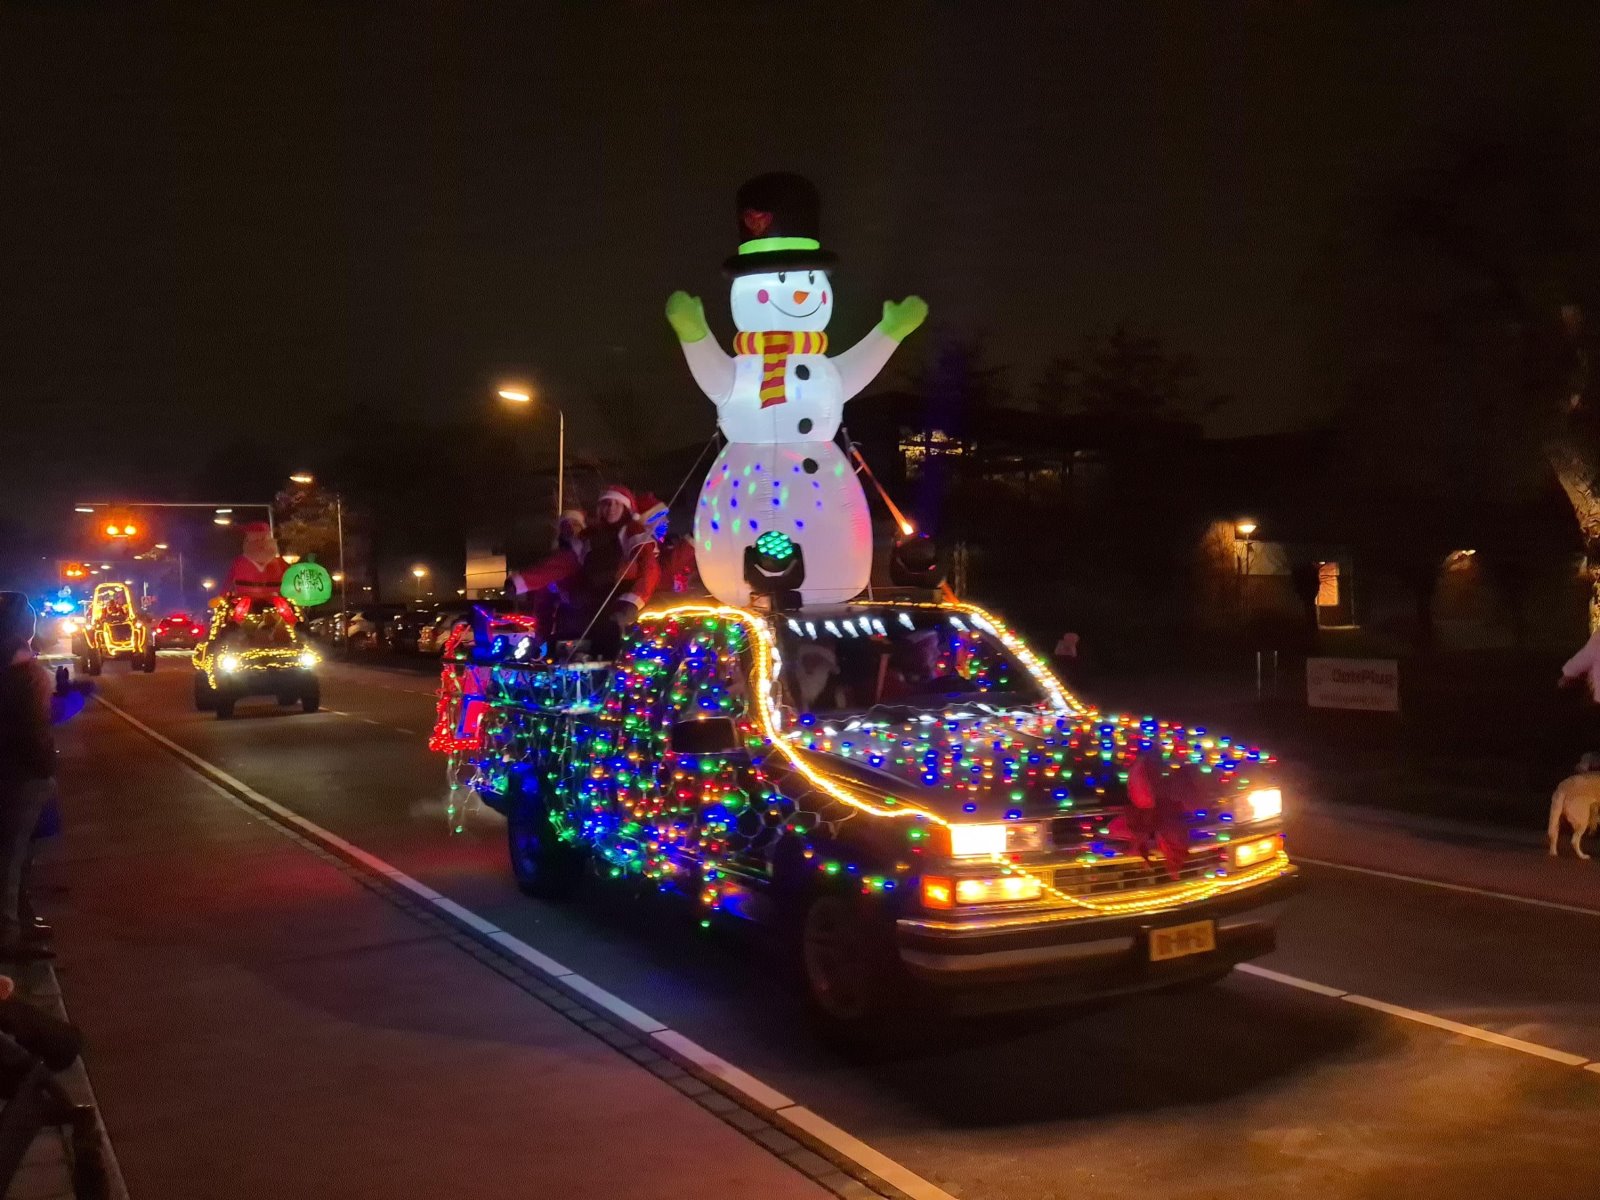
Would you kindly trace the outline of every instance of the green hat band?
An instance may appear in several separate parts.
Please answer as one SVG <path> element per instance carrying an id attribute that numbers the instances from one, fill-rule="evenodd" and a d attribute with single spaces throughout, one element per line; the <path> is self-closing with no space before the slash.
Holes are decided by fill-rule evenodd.
<path id="1" fill-rule="evenodd" d="M 739 254 L 751 254 L 790 250 L 811 251 L 820 249 L 820 243 L 815 239 L 800 237 L 772 237 L 752 240 L 741 243 L 739 247 Z"/>

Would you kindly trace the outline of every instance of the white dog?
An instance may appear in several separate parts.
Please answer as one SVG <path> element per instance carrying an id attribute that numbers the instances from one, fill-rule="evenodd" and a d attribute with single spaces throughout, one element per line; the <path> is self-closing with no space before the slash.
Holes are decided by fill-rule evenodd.
<path id="1" fill-rule="evenodd" d="M 1553 793 L 1548 828 L 1549 855 L 1558 855 L 1557 841 L 1563 817 L 1572 828 L 1572 845 L 1577 858 L 1588 859 L 1581 847 L 1581 837 L 1600 828 L 1600 755 L 1585 754 L 1578 764 L 1578 772 L 1562 781 Z"/>

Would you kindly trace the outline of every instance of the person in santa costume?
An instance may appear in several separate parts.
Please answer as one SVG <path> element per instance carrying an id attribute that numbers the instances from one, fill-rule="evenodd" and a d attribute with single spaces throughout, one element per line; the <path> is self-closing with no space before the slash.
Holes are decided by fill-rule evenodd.
<path id="1" fill-rule="evenodd" d="M 270 526 L 263 521 L 245 525 L 243 549 L 230 568 L 225 590 L 253 600 L 270 602 L 278 597 L 283 578 L 288 564 L 279 554 L 277 545 Z"/>
<path id="2" fill-rule="evenodd" d="M 694 548 L 690 538 L 670 531 L 668 505 L 647 492 L 638 497 L 641 522 L 649 529 L 657 541 L 661 576 L 664 586 L 679 595 L 699 590 L 695 564 Z"/>
<path id="3" fill-rule="evenodd" d="M 639 518 L 633 493 L 623 486 L 608 486 L 599 498 L 595 518 L 582 529 L 571 546 L 561 548 L 528 570 L 512 573 L 511 583 L 518 596 L 558 587 L 571 599 L 573 628 L 553 630 L 556 637 L 581 635 L 587 628 L 592 651 L 601 658 L 614 658 L 622 637 L 655 590 L 659 580 L 659 550 L 655 537 Z"/>

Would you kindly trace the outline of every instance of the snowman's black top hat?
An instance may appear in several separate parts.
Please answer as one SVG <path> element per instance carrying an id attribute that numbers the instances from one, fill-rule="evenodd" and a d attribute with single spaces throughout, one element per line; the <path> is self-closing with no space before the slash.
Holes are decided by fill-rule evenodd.
<path id="1" fill-rule="evenodd" d="M 821 249 L 819 238 L 820 198 L 812 182 L 794 173 L 778 172 L 754 177 L 739 188 L 736 201 L 740 238 L 739 252 L 725 261 L 723 270 L 733 276 L 779 271 L 830 268 L 838 256 Z"/>

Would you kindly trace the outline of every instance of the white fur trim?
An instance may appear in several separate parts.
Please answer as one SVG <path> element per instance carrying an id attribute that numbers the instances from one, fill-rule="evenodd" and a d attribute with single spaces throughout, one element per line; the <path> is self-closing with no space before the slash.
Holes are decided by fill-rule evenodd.
<path id="1" fill-rule="evenodd" d="M 618 597 L 618 602 L 630 604 L 637 609 L 642 607 L 642 599 L 638 594 L 631 593 L 625 593 Z"/>
<path id="2" fill-rule="evenodd" d="M 614 490 L 607 490 L 600 495 L 597 503 L 608 500 L 614 500 L 622 504 L 629 513 L 634 513 L 634 504 L 625 493 Z"/>

